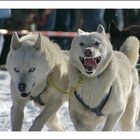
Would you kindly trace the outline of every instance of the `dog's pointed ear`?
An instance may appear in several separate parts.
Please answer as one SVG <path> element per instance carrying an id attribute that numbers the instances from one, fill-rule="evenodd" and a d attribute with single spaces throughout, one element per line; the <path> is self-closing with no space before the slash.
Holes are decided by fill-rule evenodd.
<path id="1" fill-rule="evenodd" d="M 103 26 L 100 24 L 99 24 L 97 28 L 97 32 L 100 33 L 101 33 L 105 34 L 105 30 Z"/>
<path id="2" fill-rule="evenodd" d="M 113 38 L 117 37 L 120 33 L 120 31 L 117 26 L 115 22 L 113 21 L 112 20 L 109 26 L 109 29 L 110 37 Z"/>
<path id="3" fill-rule="evenodd" d="M 37 39 L 34 46 L 37 50 L 41 49 L 41 48 L 42 44 L 41 46 L 42 40 L 42 36 L 40 32 L 39 33 Z"/>
<path id="4" fill-rule="evenodd" d="M 84 33 L 84 31 L 80 29 L 78 29 L 77 34 L 78 35 Z"/>
<path id="5" fill-rule="evenodd" d="M 10 48 L 14 50 L 16 50 L 20 45 L 19 37 L 18 36 L 17 32 L 14 32 L 12 36 Z"/>

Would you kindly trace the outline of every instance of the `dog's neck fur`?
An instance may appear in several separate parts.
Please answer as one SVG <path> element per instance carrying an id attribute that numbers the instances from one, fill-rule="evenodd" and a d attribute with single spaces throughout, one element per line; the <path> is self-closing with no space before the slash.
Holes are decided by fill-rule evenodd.
<path id="1" fill-rule="evenodd" d="M 34 101 L 34 102 L 39 104 L 40 105 L 45 105 L 45 103 L 43 103 L 41 99 L 41 95 L 46 91 L 48 87 L 48 83 L 46 79 L 46 84 L 42 91 L 36 96 L 34 96 L 30 95 L 30 99 Z"/>
<path id="2" fill-rule="evenodd" d="M 98 77 L 103 74 L 101 73 L 105 73 L 104 72 L 109 65 L 110 65 L 113 54 L 111 49 L 111 53 L 110 51 L 106 59 L 106 62 L 104 62 L 104 66 L 99 65 L 98 70 L 98 71 L 94 76 L 94 77 Z"/>

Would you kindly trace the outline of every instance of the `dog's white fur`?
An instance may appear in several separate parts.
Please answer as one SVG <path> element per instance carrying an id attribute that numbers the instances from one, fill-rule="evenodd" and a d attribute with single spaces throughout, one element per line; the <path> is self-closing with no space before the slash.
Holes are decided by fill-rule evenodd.
<path id="1" fill-rule="evenodd" d="M 135 67 L 138 57 L 139 42 L 137 38 L 133 37 L 128 38 L 122 47 L 123 51 L 127 50 L 126 56 L 122 52 L 112 51 L 112 46 L 109 40 L 106 35 L 103 27 L 100 24 L 97 29 L 97 32 L 93 32 L 89 33 L 79 30 L 76 37 L 73 39 L 70 51 L 69 76 L 70 82 L 74 88 L 80 76 L 83 75 L 84 79 L 83 84 L 77 89 L 77 93 L 82 99 L 89 107 L 93 108 L 99 105 L 101 101 L 108 92 L 112 86 L 112 90 L 110 94 L 109 98 L 106 103 L 102 110 L 101 110 L 104 116 L 96 116 L 96 114 L 88 109 L 79 102 L 74 94 L 71 94 L 69 102 L 69 110 L 71 119 L 73 122 L 76 130 L 96 130 L 96 127 L 100 122 L 105 121 L 105 124 L 103 128 L 104 131 L 109 131 L 114 130 L 119 121 L 121 126 L 121 130 L 134 130 L 136 121 L 139 113 L 139 104 L 140 100 L 138 90 L 138 75 L 137 71 Z M 99 55 L 102 57 L 100 62 L 94 71 L 90 74 L 87 73 L 84 67 L 79 58 L 79 56 L 84 57 L 84 50 L 89 47 L 92 50 L 93 56 Z M 100 43 L 100 46 L 95 46 L 94 43 L 97 39 Z M 132 44 L 138 47 L 133 47 L 134 51 L 128 48 L 132 47 Z M 80 42 L 84 42 L 84 45 L 82 46 L 79 45 Z"/>
<path id="2" fill-rule="evenodd" d="M 11 41 L 11 49 L 8 55 L 7 62 L 7 68 L 10 74 L 11 78 L 11 91 L 12 99 L 13 103 L 11 109 L 11 123 L 13 131 L 17 131 L 21 130 L 24 115 L 23 111 L 26 104 L 30 100 L 30 96 L 34 96 L 34 97 L 38 96 L 45 87 L 47 85 L 46 89 L 40 97 L 42 102 L 45 104 L 42 109 L 41 113 L 36 117 L 32 125 L 29 130 L 32 131 L 40 131 L 43 127 L 47 121 L 47 126 L 54 130 L 64 130 L 63 124 L 58 120 L 57 115 L 57 111 L 64 101 L 67 100 L 67 95 L 62 94 L 56 89 L 52 86 L 48 84 L 48 75 L 50 75 L 53 82 L 62 90 L 67 91 L 68 89 L 68 63 L 69 59 L 67 54 L 60 49 L 58 45 L 52 42 L 47 38 L 41 35 L 42 34 L 36 35 L 27 35 L 19 39 L 18 35 L 15 32 Z M 18 84 L 23 81 L 26 85 L 26 92 L 31 91 L 30 95 L 25 98 L 21 96 L 21 94 L 18 89 Z M 29 72 L 29 69 L 33 67 L 35 68 L 35 72 Z M 16 71 L 18 70 L 18 73 L 13 70 L 16 68 Z M 33 83 L 36 85 L 33 87 Z"/>

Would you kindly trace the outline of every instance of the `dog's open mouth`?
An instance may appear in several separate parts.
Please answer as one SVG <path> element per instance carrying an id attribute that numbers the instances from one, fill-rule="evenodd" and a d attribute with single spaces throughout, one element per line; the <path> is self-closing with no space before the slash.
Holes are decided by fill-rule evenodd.
<path id="1" fill-rule="evenodd" d="M 85 69 L 88 74 L 92 74 L 93 72 L 94 71 L 101 60 L 101 56 L 96 57 L 92 58 L 94 57 L 79 57 L 79 58 L 83 65 Z"/>
<path id="2" fill-rule="evenodd" d="M 20 94 L 22 95 L 21 96 L 24 98 L 28 97 L 29 96 L 31 92 L 28 93 L 24 92 Z"/>

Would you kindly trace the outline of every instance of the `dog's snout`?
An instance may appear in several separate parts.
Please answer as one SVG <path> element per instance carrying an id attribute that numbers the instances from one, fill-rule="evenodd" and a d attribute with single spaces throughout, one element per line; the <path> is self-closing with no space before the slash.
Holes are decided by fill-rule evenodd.
<path id="1" fill-rule="evenodd" d="M 92 57 L 92 51 L 90 49 L 86 49 L 84 52 L 85 57 Z"/>
<path id="2" fill-rule="evenodd" d="M 19 83 L 18 86 L 19 91 L 21 92 L 25 91 L 26 87 L 26 84 L 24 83 Z"/>

